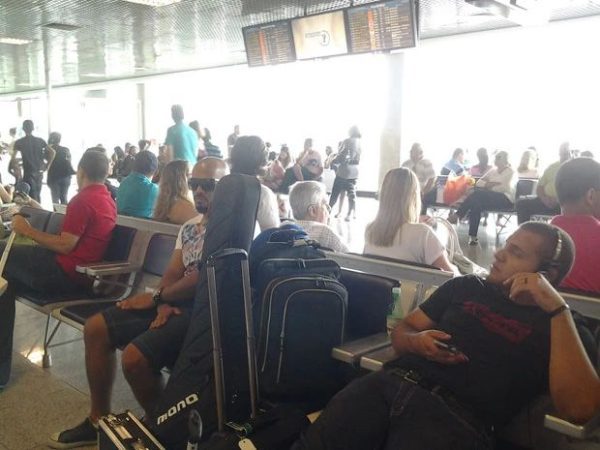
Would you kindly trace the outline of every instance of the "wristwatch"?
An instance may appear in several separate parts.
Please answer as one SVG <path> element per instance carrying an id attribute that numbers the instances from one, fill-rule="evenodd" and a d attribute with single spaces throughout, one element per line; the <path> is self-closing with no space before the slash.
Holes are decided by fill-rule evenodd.
<path id="1" fill-rule="evenodd" d="M 152 300 L 155 307 L 159 306 L 161 304 L 165 303 L 162 299 L 162 294 L 164 287 L 161 287 L 154 291 L 154 292 L 152 296 Z"/>
<path id="2" fill-rule="evenodd" d="M 566 303 L 563 304 L 550 312 L 547 313 L 547 314 L 550 318 L 554 318 L 556 316 L 560 314 L 564 311 L 569 311 L 570 309 L 569 305 Z"/>

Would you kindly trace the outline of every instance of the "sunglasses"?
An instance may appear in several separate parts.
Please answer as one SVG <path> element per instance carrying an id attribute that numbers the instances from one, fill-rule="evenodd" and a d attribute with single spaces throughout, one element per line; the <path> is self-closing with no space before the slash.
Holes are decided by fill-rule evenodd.
<path id="1" fill-rule="evenodd" d="M 211 178 L 190 178 L 188 181 L 189 188 L 193 191 L 196 191 L 200 187 L 203 191 L 208 192 L 213 192 L 215 189 L 218 180 Z"/>

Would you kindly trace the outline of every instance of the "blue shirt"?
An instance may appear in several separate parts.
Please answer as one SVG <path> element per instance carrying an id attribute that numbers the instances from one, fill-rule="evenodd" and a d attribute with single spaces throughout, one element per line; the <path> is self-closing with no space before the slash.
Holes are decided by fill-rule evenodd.
<path id="1" fill-rule="evenodd" d="M 159 190 L 158 185 L 152 183 L 150 179 L 143 175 L 137 172 L 133 172 L 121 182 L 118 190 L 116 199 L 117 205 L 117 213 L 125 215 L 143 218 L 151 218 Z"/>
<path id="2" fill-rule="evenodd" d="M 169 145 L 173 147 L 173 159 L 185 160 L 189 162 L 190 168 L 197 162 L 198 138 L 197 133 L 192 128 L 180 121 L 168 128 L 165 144 Z"/>
<path id="3" fill-rule="evenodd" d="M 465 170 L 465 166 L 454 159 L 449 160 L 444 166 L 444 169 L 446 169 L 446 171 L 442 170 L 442 172 L 446 172 L 447 173 L 442 173 L 442 175 L 446 175 L 450 172 L 452 172 L 456 175 L 462 175 Z"/>

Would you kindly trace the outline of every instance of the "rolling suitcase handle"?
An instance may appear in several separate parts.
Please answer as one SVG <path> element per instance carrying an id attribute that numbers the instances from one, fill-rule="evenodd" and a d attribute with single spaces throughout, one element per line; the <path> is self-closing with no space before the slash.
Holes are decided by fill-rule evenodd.
<path id="1" fill-rule="evenodd" d="M 249 272 L 248 255 L 244 249 L 229 249 L 219 251 L 209 256 L 206 262 L 210 311 L 212 326 L 213 348 L 214 346 L 213 359 L 215 371 L 215 391 L 217 407 L 218 431 L 222 432 L 225 424 L 225 406 L 223 360 L 222 345 L 218 324 L 220 323 L 217 301 L 217 291 L 215 269 L 215 265 L 218 260 L 234 256 L 240 257 L 244 303 L 247 354 L 249 373 L 251 417 L 255 418 L 257 414 L 258 394 L 257 368 L 256 359 L 255 340 L 252 316 L 251 292 Z"/>

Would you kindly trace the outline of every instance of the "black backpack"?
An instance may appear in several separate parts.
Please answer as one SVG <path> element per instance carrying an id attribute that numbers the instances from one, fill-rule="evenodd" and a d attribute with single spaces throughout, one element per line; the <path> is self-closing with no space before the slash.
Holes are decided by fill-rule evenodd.
<path id="1" fill-rule="evenodd" d="M 259 235 L 250 252 L 251 275 L 254 294 L 258 342 L 258 368 L 261 393 L 267 399 L 278 401 L 304 401 L 308 407 L 322 406 L 340 387 L 339 365 L 331 356 L 331 349 L 344 342 L 347 310 L 347 290 L 338 280 L 341 271 L 336 262 L 327 259 L 317 243 L 301 235 L 302 229 L 266 230 L 267 236 Z"/>

